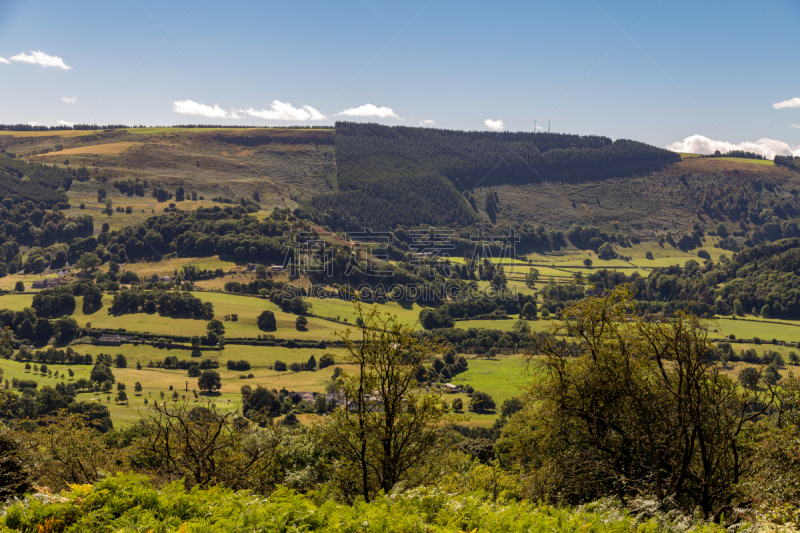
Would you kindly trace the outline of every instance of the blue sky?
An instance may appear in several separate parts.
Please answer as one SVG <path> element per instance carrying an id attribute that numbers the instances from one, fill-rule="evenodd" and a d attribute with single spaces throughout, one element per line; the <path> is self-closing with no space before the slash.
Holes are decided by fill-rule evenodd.
<path id="1" fill-rule="evenodd" d="M 472 130 L 499 129 L 531 131 L 535 122 L 554 131 L 627 138 L 694 151 L 743 146 L 766 154 L 800 153 L 800 74 L 795 57 L 800 49 L 800 2 L 795 0 L 729 1 L 645 0 L 562 0 L 516 2 L 339 0 L 282 2 L 204 1 L 1 1 L 0 17 L 0 123 L 78 123 L 167 125 L 185 123 L 246 124 L 255 125 L 330 124 L 339 119 Z"/>

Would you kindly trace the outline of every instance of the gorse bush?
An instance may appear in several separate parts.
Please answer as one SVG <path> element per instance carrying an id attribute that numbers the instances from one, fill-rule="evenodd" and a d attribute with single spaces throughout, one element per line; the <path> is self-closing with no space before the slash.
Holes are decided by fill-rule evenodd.
<path id="1" fill-rule="evenodd" d="M 351 506 L 323 500 L 318 493 L 301 495 L 282 487 L 265 500 L 246 491 L 238 492 L 219 487 L 186 490 L 181 482 L 174 482 L 157 491 L 148 477 L 131 474 L 119 474 L 92 485 L 72 485 L 70 491 L 54 496 L 39 494 L 10 506 L 0 523 L 6 531 L 104 531 L 131 532 L 149 531 L 222 532 L 254 531 L 385 532 L 574 532 L 647 532 L 674 531 L 673 525 L 654 518 L 642 521 L 619 510 L 598 505 L 579 510 L 561 509 L 541 504 L 507 502 L 497 503 L 479 495 L 454 496 L 434 488 L 418 489 L 399 495 L 382 496 L 367 504 L 359 502 Z M 700 533 L 725 530 L 714 526 L 699 525 L 693 530 Z"/>

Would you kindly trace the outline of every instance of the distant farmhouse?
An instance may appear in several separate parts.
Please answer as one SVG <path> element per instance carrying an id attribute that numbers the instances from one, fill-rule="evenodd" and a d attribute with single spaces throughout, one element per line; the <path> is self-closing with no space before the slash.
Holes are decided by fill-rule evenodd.
<path id="1" fill-rule="evenodd" d="M 44 289 L 51 288 L 57 286 L 62 283 L 61 279 L 57 278 L 45 278 L 47 279 L 33 281 L 32 286 L 33 289 Z"/>
<path id="2" fill-rule="evenodd" d="M 128 335 L 124 335 L 108 333 L 104 333 L 98 337 L 93 340 L 93 344 L 100 345 L 109 345 L 118 346 L 122 344 L 122 342 L 128 342 L 132 340 L 132 336 Z"/>
<path id="3" fill-rule="evenodd" d="M 445 392 L 450 393 L 457 393 L 462 391 L 462 388 L 458 385 L 457 385 L 450 383 L 446 383 L 445 382 L 444 387 Z"/>
<path id="4" fill-rule="evenodd" d="M 289 396 L 293 403 L 298 403 L 302 401 L 314 402 L 316 396 L 311 392 L 292 392 Z"/>

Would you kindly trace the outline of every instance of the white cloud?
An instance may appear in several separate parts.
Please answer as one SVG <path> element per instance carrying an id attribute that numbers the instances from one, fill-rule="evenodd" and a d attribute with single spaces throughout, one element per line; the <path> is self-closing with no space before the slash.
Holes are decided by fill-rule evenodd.
<path id="1" fill-rule="evenodd" d="M 39 124 L 38 122 L 32 121 L 27 123 L 29 124 L 27 125 L 32 126 L 38 126 Z"/>
<path id="2" fill-rule="evenodd" d="M 10 61 L 2 57 L 0 57 L 0 63 L 9 64 L 10 64 Z"/>
<path id="3" fill-rule="evenodd" d="M 499 119 L 497 120 L 485 119 L 484 123 L 487 128 L 492 131 L 501 131 L 505 129 L 504 121 Z"/>
<path id="4" fill-rule="evenodd" d="M 677 152 L 683 152 L 701 154 L 712 154 L 718 150 L 723 153 L 733 150 L 741 150 L 754 153 L 759 154 L 769 159 L 773 159 L 775 155 L 789 155 L 800 156 L 800 145 L 793 148 L 788 144 L 784 142 L 772 139 L 762 138 L 755 142 L 744 142 L 736 144 L 723 141 L 713 140 L 701 135 L 694 135 L 674 143 L 670 144 L 665 148 Z"/>
<path id="5" fill-rule="evenodd" d="M 77 99 L 77 97 L 65 97 L 67 96 L 61 98 L 61 100 L 66 104 L 72 104 L 76 103 Z"/>
<path id="6" fill-rule="evenodd" d="M 175 101 L 173 104 L 173 111 L 177 113 L 213 118 L 234 119 L 240 118 L 234 111 L 228 112 L 222 109 L 215 103 L 213 107 L 190 100 L 186 100 L 182 101 Z"/>
<path id="7" fill-rule="evenodd" d="M 10 57 L 11 62 L 12 61 L 22 62 L 41 65 L 43 67 L 56 67 L 66 71 L 72 68 L 72 67 L 66 65 L 61 57 L 52 56 L 40 51 L 32 51 L 31 54 L 21 53 L 17 55 Z"/>
<path id="8" fill-rule="evenodd" d="M 61 125 L 71 127 L 75 125 L 75 123 L 73 122 L 66 121 L 62 120 L 58 120 L 58 124 Z"/>
<path id="9" fill-rule="evenodd" d="M 372 104 L 366 104 L 358 107 L 346 109 L 335 115 L 338 116 L 363 117 L 390 118 L 394 118 L 400 120 L 402 120 L 390 107 L 378 107 Z"/>
<path id="10" fill-rule="evenodd" d="M 281 102 L 275 99 L 271 104 L 269 109 L 256 110 L 252 108 L 239 111 L 252 117 L 256 117 L 266 120 L 293 121 L 309 121 L 322 120 L 327 117 L 311 106 L 305 105 L 300 108 L 296 108 L 287 102 Z"/>
<path id="11" fill-rule="evenodd" d="M 800 124 L 794 124 L 790 125 L 790 127 L 798 129 L 800 129 Z"/>
<path id="12" fill-rule="evenodd" d="M 426 127 L 431 127 L 435 125 L 436 123 L 434 120 L 426 119 L 419 121 L 419 126 Z"/>
<path id="13" fill-rule="evenodd" d="M 800 107 L 800 97 L 794 97 L 794 98 L 780 102 L 772 104 L 772 107 L 776 109 L 791 108 L 795 108 Z"/>

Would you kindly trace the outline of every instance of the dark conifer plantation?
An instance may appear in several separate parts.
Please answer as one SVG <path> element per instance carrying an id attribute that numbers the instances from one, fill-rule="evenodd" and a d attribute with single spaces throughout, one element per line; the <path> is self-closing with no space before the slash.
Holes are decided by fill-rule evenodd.
<path id="1" fill-rule="evenodd" d="M 476 217 L 475 209 L 461 193 L 476 187 L 512 183 L 529 183 L 544 180 L 583 180 L 648 171 L 681 158 L 675 153 L 642 143 L 623 139 L 612 141 L 607 137 L 516 132 L 472 132 L 337 122 L 335 141 L 339 193 L 313 198 L 310 207 L 326 213 L 330 224 L 351 228 L 356 223 L 375 228 L 392 228 L 397 225 L 438 224 L 468 224 Z"/>

